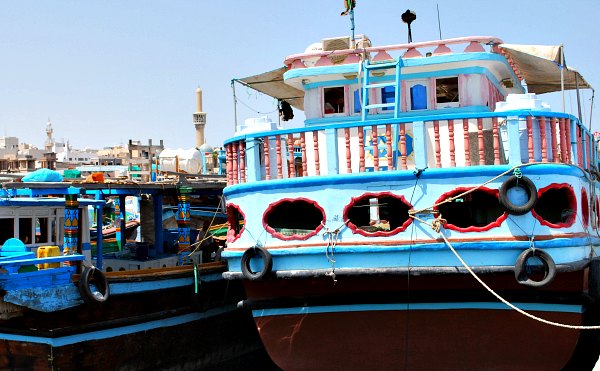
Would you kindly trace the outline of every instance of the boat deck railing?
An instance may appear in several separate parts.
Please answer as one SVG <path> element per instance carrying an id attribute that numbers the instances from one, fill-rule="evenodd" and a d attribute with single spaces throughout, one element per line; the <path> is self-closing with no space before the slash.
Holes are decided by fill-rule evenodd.
<path id="1" fill-rule="evenodd" d="M 518 110 L 514 111 L 475 113 L 457 113 L 432 116 L 409 117 L 342 123 L 249 134 L 230 139 L 225 145 L 227 160 L 227 184 L 232 185 L 251 182 L 300 177 L 436 168 L 450 168 L 508 164 L 515 165 L 533 162 L 573 164 L 587 170 L 596 169 L 598 161 L 597 144 L 592 133 L 574 116 L 562 113 L 543 111 Z"/>

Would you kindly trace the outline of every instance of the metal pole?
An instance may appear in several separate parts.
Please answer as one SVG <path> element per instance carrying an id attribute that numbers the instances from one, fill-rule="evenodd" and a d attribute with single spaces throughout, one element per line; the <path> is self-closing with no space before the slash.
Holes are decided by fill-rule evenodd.
<path id="1" fill-rule="evenodd" d="M 231 81 L 231 85 L 233 93 L 234 113 L 234 133 L 237 132 L 237 101 L 235 89 L 235 79 L 232 79 Z"/>
<path id="2" fill-rule="evenodd" d="M 560 46 L 560 53 L 561 61 L 560 65 L 561 79 L 562 102 L 562 111 L 565 112 L 565 99 L 564 78 L 564 48 L 562 43 Z"/>
<path id="3" fill-rule="evenodd" d="M 576 91 L 577 97 L 578 115 L 579 120 L 581 124 L 583 124 L 581 107 L 580 98 L 580 92 L 579 90 L 578 77 L 576 72 L 575 75 Z"/>
<path id="4" fill-rule="evenodd" d="M 352 40 L 351 44 L 351 48 L 354 49 L 356 45 L 355 40 L 355 28 L 354 15 L 354 11 L 353 7 L 350 11 L 351 28 Z"/>

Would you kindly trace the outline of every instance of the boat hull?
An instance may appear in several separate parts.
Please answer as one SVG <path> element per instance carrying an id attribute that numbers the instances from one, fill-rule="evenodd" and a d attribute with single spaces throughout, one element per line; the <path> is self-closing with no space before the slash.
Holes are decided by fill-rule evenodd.
<path id="1" fill-rule="evenodd" d="M 0 322 L 0 369 L 66 370 L 85 369 L 125 369 L 129 370 L 164 369 L 193 370 L 217 368 L 249 358 L 268 369 L 273 366 L 264 350 L 249 311 L 237 308 L 236 303 L 244 297 L 241 283 L 226 282 L 220 276 L 222 270 L 218 267 L 208 268 L 201 275 L 197 294 L 194 288 L 193 271 L 190 266 L 144 272 L 112 272 L 106 274 L 112 293 L 104 303 L 87 303 L 63 310 L 44 312 L 4 304 L 14 310 L 10 314 L 7 310 Z"/>
<path id="2" fill-rule="evenodd" d="M 584 332 L 547 325 L 526 317 L 498 301 L 468 274 L 414 276 L 404 275 L 338 276 L 336 284 L 330 277 L 278 280 L 260 282 L 244 281 L 248 297 L 247 305 L 254 308 L 253 315 L 262 340 L 270 356 L 277 365 L 286 370 L 327 369 L 361 370 L 368 369 L 407 369 L 411 370 L 456 369 L 469 370 L 498 369 L 549 370 L 575 366 L 579 369 L 591 369 L 597 357 L 597 343 Z M 510 274 L 491 274 L 482 276 L 483 280 L 519 307 L 534 315 L 553 322 L 580 325 L 595 322 L 597 309 L 583 298 L 585 270 L 560 274 L 550 287 L 535 293 L 518 285 Z"/>

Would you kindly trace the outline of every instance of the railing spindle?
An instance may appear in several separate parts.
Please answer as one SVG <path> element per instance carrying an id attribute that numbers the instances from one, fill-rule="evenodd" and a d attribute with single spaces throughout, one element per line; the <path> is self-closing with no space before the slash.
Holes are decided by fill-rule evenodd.
<path id="1" fill-rule="evenodd" d="M 568 150 L 567 141 L 567 134 L 565 126 L 565 122 L 564 118 L 560 118 L 558 119 L 559 123 L 559 130 L 560 146 L 560 150 L 561 162 L 564 163 L 568 163 L 567 150 Z"/>
<path id="2" fill-rule="evenodd" d="M 287 140 L 288 154 L 290 158 L 290 160 L 288 174 L 289 177 L 292 178 L 296 177 L 295 166 L 294 145 L 294 141 L 293 134 L 288 134 L 287 136 Z"/>
<path id="3" fill-rule="evenodd" d="M 264 154 L 265 164 L 265 171 L 266 175 L 264 179 L 269 180 L 271 179 L 270 168 L 270 162 L 269 149 L 270 145 L 268 136 L 267 136 L 263 138 L 264 140 L 263 150 Z"/>
<path id="4" fill-rule="evenodd" d="M 320 174 L 320 169 L 319 150 L 318 135 L 318 131 L 313 131 L 313 141 L 315 160 L 315 172 L 318 177 Z"/>
<path id="5" fill-rule="evenodd" d="M 469 130 L 469 124 L 468 119 L 464 118 L 463 119 L 463 136 L 464 144 L 465 162 L 465 166 L 471 166 L 470 157 L 469 133 L 468 128 Z"/>
<path id="6" fill-rule="evenodd" d="M 439 123 L 438 119 L 433 121 L 434 135 L 434 139 L 435 161 L 435 167 L 440 169 L 441 165 L 441 151 L 440 140 L 439 127 Z"/>
<path id="7" fill-rule="evenodd" d="M 239 142 L 234 142 L 233 145 L 232 174 L 233 172 L 233 184 L 237 184 L 239 183 L 238 166 L 238 158 L 239 146 Z"/>
<path id="8" fill-rule="evenodd" d="M 386 132 L 387 154 L 387 167 L 388 171 L 393 170 L 394 170 L 393 157 L 392 136 L 391 124 L 387 124 L 386 127 Z"/>
<path id="9" fill-rule="evenodd" d="M 400 134 L 400 139 L 401 161 L 401 169 L 404 170 L 408 169 L 407 164 L 407 156 L 406 135 L 406 130 L 405 125 L 407 124 L 401 123 L 403 124 L 399 124 L 400 128 L 399 130 Z"/>
<path id="10" fill-rule="evenodd" d="M 583 133 L 581 127 L 577 125 L 576 127 L 576 131 L 577 149 L 578 165 L 582 168 L 584 164 L 583 161 L 584 156 L 583 149 Z"/>
<path id="11" fill-rule="evenodd" d="M 498 165 L 501 164 L 500 157 L 500 142 L 499 137 L 498 118 L 493 116 L 492 121 L 493 141 L 494 161 L 494 165 Z"/>
<path id="12" fill-rule="evenodd" d="M 302 161 L 302 176 L 305 177 L 308 175 L 307 166 L 307 158 L 306 141 L 306 137 L 305 132 L 301 132 L 301 141 Z"/>
<path id="13" fill-rule="evenodd" d="M 449 142 L 450 162 L 450 166 L 452 167 L 456 167 L 455 154 L 455 148 L 454 127 L 454 120 L 450 119 L 448 121 Z"/>
<path id="14" fill-rule="evenodd" d="M 534 146 L 533 133 L 532 116 L 527 116 L 526 119 L 527 131 L 527 135 L 528 141 L 527 139 L 528 147 L 528 162 L 533 162 L 534 160 Z"/>
<path id="15" fill-rule="evenodd" d="M 365 160 L 364 139 L 364 130 L 363 126 L 359 126 L 358 128 L 359 148 L 359 172 L 365 172 Z"/>
<path id="16" fill-rule="evenodd" d="M 379 160 L 378 141 L 377 126 L 373 124 L 372 129 L 372 140 L 373 160 L 373 167 L 375 172 L 379 171 Z"/>
<path id="17" fill-rule="evenodd" d="M 485 165 L 485 150 L 484 146 L 483 127 L 483 119 L 481 118 L 477 118 L 478 132 L 479 161 L 478 164 L 481 165 Z"/>
<path id="18" fill-rule="evenodd" d="M 558 150 L 556 124 L 555 118 L 551 117 L 550 119 L 549 117 L 549 123 L 551 131 L 551 145 L 552 161 L 555 162 L 559 162 L 558 154 Z"/>
<path id="19" fill-rule="evenodd" d="M 562 119 L 565 124 L 566 136 L 566 159 L 567 159 L 566 163 L 571 163 L 572 159 L 574 161 L 575 159 L 573 158 L 572 151 L 571 142 L 572 144 L 572 137 L 570 119 Z"/>
<path id="20" fill-rule="evenodd" d="M 546 118 L 542 116 L 542 117 L 539 118 L 540 131 L 540 135 L 542 162 L 548 162 L 547 149 L 546 125 Z"/>
<path id="21" fill-rule="evenodd" d="M 245 150 L 246 145 L 245 141 L 240 141 L 239 144 L 240 162 L 239 167 L 240 165 L 240 183 L 245 183 L 247 182 L 246 171 L 246 148 Z"/>
<path id="22" fill-rule="evenodd" d="M 351 158 L 350 137 L 350 129 L 348 128 L 344 128 L 344 134 L 346 153 L 346 172 L 348 173 L 352 173 L 351 162 Z"/>
<path id="23" fill-rule="evenodd" d="M 232 144 L 230 144 L 226 146 L 226 164 L 227 180 L 227 184 L 232 186 L 233 182 L 233 172 L 232 170 L 233 166 L 232 161 L 233 157 L 232 152 Z"/>
<path id="24" fill-rule="evenodd" d="M 276 155 L 277 175 L 277 179 L 283 179 L 282 158 L 281 139 L 281 135 L 276 135 Z"/>

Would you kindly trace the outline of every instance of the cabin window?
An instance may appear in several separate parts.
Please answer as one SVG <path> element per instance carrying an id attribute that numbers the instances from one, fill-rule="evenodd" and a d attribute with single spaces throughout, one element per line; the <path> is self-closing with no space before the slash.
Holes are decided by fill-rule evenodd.
<path id="1" fill-rule="evenodd" d="M 30 218 L 19 218 L 19 239 L 25 244 L 29 244 L 33 243 L 32 236 L 32 219 Z"/>
<path id="2" fill-rule="evenodd" d="M 395 100 L 395 87 L 391 86 L 387 86 L 381 89 L 381 102 L 384 104 L 393 104 Z M 383 111 L 393 110 L 393 107 L 383 107 L 382 110 Z"/>
<path id="3" fill-rule="evenodd" d="M 408 212 L 412 207 L 403 196 L 398 196 L 385 191 L 384 193 L 367 193 L 357 198 L 353 198 L 350 204 L 344 209 L 345 220 L 348 220 L 348 226 L 355 232 L 367 236 L 377 236 L 394 234 L 406 229 L 411 222 Z"/>
<path id="4" fill-rule="evenodd" d="M 315 202 L 311 200 L 303 198 L 295 199 L 284 199 L 270 205 L 265 212 L 263 219 L 263 224 L 268 232 L 275 237 L 285 240 L 290 240 L 295 239 L 300 240 L 304 240 L 318 233 L 322 226 L 325 220 L 324 210 Z"/>
<path id="5" fill-rule="evenodd" d="M 459 98 L 458 77 L 449 77 L 447 78 L 440 78 L 436 79 L 436 108 L 459 107 Z"/>
<path id="6" fill-rule="evenodd" d="M 49 242 L 48 229 L 48 218 L 43 218 L 38 217 L 36 220 L 35 241 L 37 243 L 45 243 Z"/>
<path id="7" fill-rule="evenodd" d="M 428 109 L 428 90 L 429 80 L 415 80 L 407 82 L 407 107 L 411 110 L 424 110 Z"/>
<path id="8" fill-rule="evenodd" d="M 576 221 L 577 203 L 575 193 L 570 185 L 564 183 L 562 184 L 552 184 L 538 191 L 538 199 L 532 211 L 532 215 L 538 219 L 542 225 L 558 228 L 571 226 Z"/>
<path id="9" fill-rule="evenodd" d="M 589 224 L 589 205 L 588 198 L 586 190 L 582 187 L 581 194 L 581 201 L 582 219 L 582 223 L 585 229 L 586 228 L 587 228 Z"/>
<path id="10" fill-rule="evenodd" d="M 323 110 L 324 114 L 336 114 L 345 113 L 344 87 L 331 87 L 329 88 L 323 88 L 323 99 L 324 97 L 323 106 Z"/>
<path id="11" fill-rule="evenodd" d="M 16 237 L 14 235 L 14 220 L 11 218 L 0 218 L 0 244 L 4 244 L 6 240 Z"/>
<path id="12" fill-rule="evenodd" d="M 447 222 L 446 227 L 449 229 L 464 232 L 475 232 L 488 230 L 499 225 L 506 219 L 507 215 L 498 200 L 498 190 L 490 189 L 482 187 L 462 196 L 456 197 L 471 189 L 470 188 L 460 187 L 442 195 L 435 203 L 439 203 L 445 200 L 455 198 L 451 201 L 440 204 L 436 209 L 439 213 Z"/>

